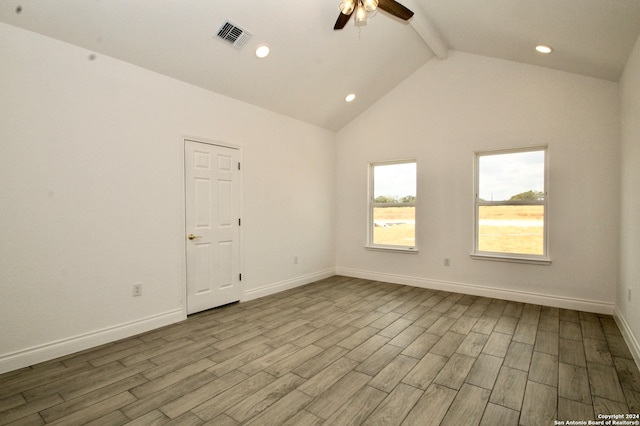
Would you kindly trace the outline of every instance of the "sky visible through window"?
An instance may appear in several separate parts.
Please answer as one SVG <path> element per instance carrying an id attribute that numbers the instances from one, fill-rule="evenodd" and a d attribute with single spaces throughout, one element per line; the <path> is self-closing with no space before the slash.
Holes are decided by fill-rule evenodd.
<path id="1" fill-rule="evenodd" d="M 539 151 L 519 152 L 513 153 L 484 155 L 479 157 L 479 198 L 486 201 L 502 201 L 509 200 L 512 196 L 529 191 L 544 191 L 544 150 Z"/>
<path id="2" fill-rule="evenodd" d="M 374 168 L 374 198 L 381 196 L 388 196 L 401 198 L 407 196 L 416 196 L 416 162 L 406 163 L 382 165 L 376 165 Z"/>

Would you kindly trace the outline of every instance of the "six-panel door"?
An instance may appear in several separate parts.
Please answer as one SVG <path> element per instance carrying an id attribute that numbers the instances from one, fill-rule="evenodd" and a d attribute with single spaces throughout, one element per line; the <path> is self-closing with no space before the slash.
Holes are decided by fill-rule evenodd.
<path id="1" fill-rule="evenodd" d="M 187 313 L 190 314 L 240 300 L 241 293 L 239 271 L 239 153 L 237 149 L 185 140 L 186 222 L 187 304 Z"/>

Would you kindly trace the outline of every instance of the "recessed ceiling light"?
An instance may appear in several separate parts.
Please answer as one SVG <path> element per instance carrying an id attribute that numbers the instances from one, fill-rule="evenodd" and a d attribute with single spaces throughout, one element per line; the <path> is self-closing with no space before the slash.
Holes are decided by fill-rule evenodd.
<path id="1" fill-rule="evenodd" d="M 544 45 L 540 45 L 536 46 L 536 51 L 538 51 L 540 53 L 547 54 L 552 52 L 552 48 L 548 46 Z"/>
<path id="2" fill-rule="evenodd" d="M 352 93 L 350 94 L 349 94 L 345 97 L 345 101 L 348 102 L 352 102 L 354 99 L 355 101 L 356 95 Z"/>
<path id="3" fill-rule="evenodd" d="M 264 58 L 269 55 L 270 51 L 270 49 L 268 45 L 264 45 L 264 44 L 257 47 L 255 53 L 258 58 Z"/>

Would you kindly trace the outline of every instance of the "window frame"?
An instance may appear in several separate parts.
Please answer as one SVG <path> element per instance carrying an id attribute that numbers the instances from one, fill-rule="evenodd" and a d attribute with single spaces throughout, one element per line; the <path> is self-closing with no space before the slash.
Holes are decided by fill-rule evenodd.
<path id="1" fill-rule="evenodd" d="M 548 227 L 549 207 L 549 191 L 548 193 L 549 182 L 548 145 L 538 145 L 525 147 L 493 150 L 477 151 L 474 154 L 474 228 L 473 244 L 471 256 L 473 259 L 488 260 L 546 265 L 551 264 L 551 259 L 549 255 L 549 231 Z M 479 215 L 481 206 L 499 206 L 502 205 L 542 205 L 544 210 L 543 223 L 543 255 L 534 254 L 482 251 L 478 250 L 479 240 Z M 480 157 L 486 156 L 530 152 L 535 152 L 539 151 L 544 151 L 544 184 L 543 186 L 544 200 L 520 200 L 484 201 L 479 198 L 480 170 Z"/>
<path id="2" fill-rule="evenodd" d="M 417 194 L 418 190 L 418 163 L 416 158 L 410 158 L 406 159 L 368 162 L 368 204 L 367 227 L 367 242 L 365 246 L 367 250 L 387 251 L 392 252 L 418 254 L 418 249 L 417 226 L 418 208 L 417 204 L 418 198 Z M 384 166 L 400 164 L 408 164 L 410 163 L 415 164 L 416 170 L 416 195 L 415 201 L 411 203 L 375 203 L 375 199 L 374 190 L 375 186 L 374 175 L 374 168 L 377 166 Z M 379 244 L 374 244 L 374 229 L 375 225 L 374 218 L 374 209 L 377 207 L 414 207 L 414 245 L 410 246 Z"/>

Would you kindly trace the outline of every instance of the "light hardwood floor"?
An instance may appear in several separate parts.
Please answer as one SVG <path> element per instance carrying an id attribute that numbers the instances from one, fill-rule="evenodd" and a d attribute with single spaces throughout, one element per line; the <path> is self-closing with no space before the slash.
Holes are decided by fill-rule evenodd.
<path id="1" fill-rule="evenodd" d="M 154 424 L 209 425 L 354 425 L 553 425 L 555 420 L 592 420 L 599 414 L 640 413 L 640 373 L 612 317 L 338 276 L 247 303 L 234 304 L 190 316 L 185 322 L 0 376 L 0 424 L 38 425 L 42 424 L 83 425 Z"/>

